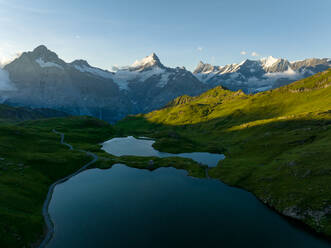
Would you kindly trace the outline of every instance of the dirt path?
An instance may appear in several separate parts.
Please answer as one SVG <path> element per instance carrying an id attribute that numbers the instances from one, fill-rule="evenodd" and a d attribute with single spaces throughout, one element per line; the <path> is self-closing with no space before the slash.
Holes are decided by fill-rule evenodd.
<path id="1" fill-rule="evenodd" d="M 47 230 L 47 233 L 44 239 L 40 245 L 39 248 L 44 248 L 51 239 L 53 235 L 54 231 L 54 225 L 52 221 L 48 212 L 48 209 L 52 196 L 55 186 L 64 182 L 74 176 L 78 174 L 94 163 L 98 160 L 98 156 L 95 154 L 88 151 L 80 150 L 77 151 L 83 152 L 92 157 L 93 159 L 89 162 L 87 163 L 78 170 L 75 172 L 57 181 L 51 185 L 47 194 L 47 196 L 42 209 L 42 213 L 44 218 Z M 66 145 L 70 150 L 74 150 L 73 146 L 65 142 L 64 141 L 64 134 L 59 132 L 54 129 L 53 128 L 53 132 L 61 136 L 61 141 L 60 139 L 61 144 Z"/>

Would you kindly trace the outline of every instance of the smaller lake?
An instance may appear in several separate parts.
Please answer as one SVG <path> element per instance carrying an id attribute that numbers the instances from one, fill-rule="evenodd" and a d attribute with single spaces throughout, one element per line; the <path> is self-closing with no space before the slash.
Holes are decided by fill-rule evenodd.
<path id="1" fill-rule="evenodd" d="M 226 157 L 222 154 L 216 154 L 205 152 L 182 153 L 176 154 L 160 152 L 153 148 L 154 140 L 148 139 L 137 139 L 132 136 L 123 138 L 114 138 L 103 143 L 102 146 L 102 150 L 103 150 L 110 154 L 117 156 L 131 155 L 132 156 L 144 156 L 167 157 L 178 157 L 189 158 L 199 163 L 213 167 L 217 166 L 218 162 Z"/>

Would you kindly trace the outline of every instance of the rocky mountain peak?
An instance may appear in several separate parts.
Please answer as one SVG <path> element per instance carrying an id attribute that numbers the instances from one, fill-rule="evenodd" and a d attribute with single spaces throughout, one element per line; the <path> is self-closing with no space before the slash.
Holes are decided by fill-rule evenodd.
<path id="1" fill-rule="evenodd" d="M 259 65 L 258 61 L 246 59 L 247 60 L 242 61 L 239 65 L 240 66 L 247 67 L 245 66 L 250 67 Z"/>
<path id="2" fill-rule="evenodd" d="M 264 60 L 265 61 L 261 60 L 263 69 L 267 72 L 269 73 L 278 72 L 284 72 L 290 69 L 291 66 L 290 65 L 289 61 L 286 59 L 281 59 L 283 58 L 277 59 L 271 56 L 270 56 Z"/>
<path id="3" fill-rule="evenodd" d="M 50 50 L 45 46 L 41 45 L 37 47 L 32 51 L 22 53 L 21 56 L 20 56 L 10 63 L 5 66 L 4 69 L 8 71 L 16 71 L 16 72 L 20 71 L 22 72 L 28 70 L 34 70 L 34 72 L 37 67 L 41 67 L 39 68 L 44 69 L 56 68 L 56 70 L 62 70 L 66 67 L 66 63 L 58 57 L 58 55 Z"/>
<path id="4" fill-rule="evenodd" d="M 197 66 L 195 70 L 194 69 L 193 73 L 206 73 L 211 72 L 216 68 L 210 64 L 205 63 L 201 61 L 200 61 Z"/>
<path id="5" fill-rule="evenodd" d="M 84 66 L 89 67 L 91 67 L 86 60 L 78 59 L 80 60 L 75 60 L 72 62 L 70 63 L 73 65 L 84 67 Z"/>
<path id="6" fill-rule="evenodd" d="M 153 52 L 153 53 L 148 56 L 149 57 L 156 61 L 157 60 L 159 60 L 158 56 Z"/>
<path id="7" fill-rule="evenodd" d="M 55 61 L 59 60 L 58 55 L 50 50 L 45 46 L 43 45 L 41 45 L 37 47 L 31 53 L 34 58 L 40 58 L 44 60 L 45 61 Z"/>
<path id="8" fill-rule="evenodd" d="M 164 68 L 163 64 L 160 61 L 158 57 L 155 53 L 152 53 L 152 54 L 146 57 L 141 60 L 134 61 L 136 62 L 132 64 L 131 69 L 135 70 L 139 70 L 139 71 L 151 68 L 151 67 L 155 67 Z"/>
<path id="9" fill-rule="evenodd" d="M 315 66 L 320 65 L 330 66 L 330 59 L 326 58 L 321 59 L 317 58 L 310 58 L 303 60 L 299 61 L 291 62 L 291 66 L 296 69 L 299 69 L 301 67 L 311 67 Z"/>
<path id="10" fill-rule="evenodd" d="M 260 60 L 262 64 L 262 65 L 264 68 L 268 68 L 272 66 L 279 61 L 279 59 L 272 56 L 268 56 L 268 57 L 263 58 Z"/>
<path id="11" fill-rule="evenodd" d="M 48 51 L 49 51 L 48 48 L 44 45 L 40 45 L 34 49 L 33 52 L 36 53 L 44 53 Z"/>

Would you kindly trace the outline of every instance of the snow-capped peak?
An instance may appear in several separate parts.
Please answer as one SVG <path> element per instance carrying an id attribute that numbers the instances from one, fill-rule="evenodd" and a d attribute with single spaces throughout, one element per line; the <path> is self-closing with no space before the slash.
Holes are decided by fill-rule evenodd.
<path id="1" fill-rule="evenodd" d="M 146 57 L 141 60 L 138 60 L 133 63 L 131 67 L 132 68 L 136 70 L 142 70 L 149 67 L 157 66 L 162 68 L 163 66 L 160 61 L 156 54 L 154 53 L 152 53 L 152 54 Z"/>
<path id="2" fill-rule="evenodd" d="M 249 59 L 246 59 L 242 61 L 238 64 L 235 63 L 230 65 L 237 66 L 241 66 L 245 64 L 248 60 Z"/>
<path id="3" fill-rule="evenodd" d="M 204 66 L 206 64 L 204 62 L 200 60 L 197 66 L 197 67 Z"/>
<path id="4" fill-rule="evenodd" d="M 263 58 L 260 60 L 264 68 L 268 68 L 272 66 L 277 62 L 280 60 L 276 58 L 273 57 L 273 56 L 269 56 L 265 58 Z"/>

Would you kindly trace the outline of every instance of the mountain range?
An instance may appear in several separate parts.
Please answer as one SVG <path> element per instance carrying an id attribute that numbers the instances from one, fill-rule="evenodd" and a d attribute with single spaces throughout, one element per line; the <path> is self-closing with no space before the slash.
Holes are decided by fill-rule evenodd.
<path id="1" fill-rule="evenodd" d="M 246 60 L 239 64 L 234 64 L 223 66 L 214 66 L 200 62 L 193 73 L 182 67 L 171 68 L 164 66 L 154 53 L 124 68 L 115 68 L 114 72 L 90 66 L 86 60 L 78 60 L 68 63 L 59 58 L 57 54 L 51 51 L 46 47 L 42 45 L 29 52 L 25 52 L 19 57 L 4 67 L 0 72 L 0 101 L 9 105 L 18 106 L 26 106 L 34 108 L 49 108 L 59 110 L 74 115 L 90 115 L 113 123 L 129 114 L 144 113 L 163 107 L 170 101 L 181 95 L 195 96 L 218 85 L 221 85 L 231 90 L 242 90 L 246 93 L 253 93 L 277 87 L 324 70 L 331 67 L 331 59 L 311 59 L 295 62 L 290 62 L 284 59 L 276 59 L 272 57 L 256 61 Z"/>
<path id="2" fill-rule="evenodd" d="M 290 83 L 297 80 L 308 77 L 314 74 L 325 70 L 331 67 L 331 60 L 326 58 L 322 59 L 311 58 L 300 61 L 290 62 L 285 59 L 278 59 L 271 56 L 258 60 L 246 60 L 238 64 L 233 64 L 222 66 L 215 66 L 201 62 L 198 65 L 194 72 L 197 78 L 199 79 L 210 87 L 214 87 L 218 85 L 222 85 L 231 90 L 242 90 L 246 93 L 254 93 L 276 88 Z"/>

